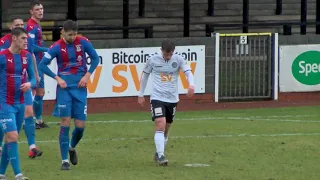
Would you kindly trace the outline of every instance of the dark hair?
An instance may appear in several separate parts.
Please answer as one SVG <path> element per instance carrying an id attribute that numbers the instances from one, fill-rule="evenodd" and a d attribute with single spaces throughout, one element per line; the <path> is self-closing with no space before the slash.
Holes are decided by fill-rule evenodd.
<path id="1" fill-rule="evenodd" d="M 68 21 L 65 21 L 63 25 L 63 29 L 65 32 L 70 31 L 77 31 L 77 26 L 76 22 L 71 20 L 66 20 Z"/>
<path id="2" fill-rule="evenodd" d="M 30 9 L 32 10 L 35 6 L 40 5 L 41 5 L 40 1 L 38 0 L 32 0 L 30 3 Z"/>
<path id="3" fill-rule="evenodd" d="M 175 50 L 175 46 L 174 42 L 168 39 L 164 40 L 163 39 L 161 46 L 162 50 L 166 52 L 171 52 Z"/>
<path id="4" fill-rule="evenodd" d="M 11 34 L 13 36 L 20 36 L 22 34 L 27 34 L 26 30 L 25 29 L 20 27 L 15 27 L 17 28 L 12 29 Z"/>
<path id="5" fill-rule="evenodd" d="M 11 23 L 15 21 L 15 20 L 19 20 L 19 19 L 23 20 L 23 19 L 17 16 L 12 16 L 11 15 L 10 20 Z"/>

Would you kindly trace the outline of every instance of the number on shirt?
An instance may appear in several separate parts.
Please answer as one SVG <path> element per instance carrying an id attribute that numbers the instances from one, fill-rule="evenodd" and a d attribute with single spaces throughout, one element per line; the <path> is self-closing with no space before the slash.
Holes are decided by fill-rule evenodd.
<path id="1" fill-rule="evenodd" d="M 87 106 L 85 106 L 84 109 L 84 115 L 88 116 L 87 115 Z"/>

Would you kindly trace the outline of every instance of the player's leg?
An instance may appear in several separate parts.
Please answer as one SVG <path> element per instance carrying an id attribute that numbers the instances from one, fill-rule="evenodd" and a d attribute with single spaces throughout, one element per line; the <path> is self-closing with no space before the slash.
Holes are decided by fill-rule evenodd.
<path id="1" fill-rule="evenodd" d="M 30 89 L 29 91 L 28 91 L 24 93 L 25 103 L 26 107 L 25 105 L 24 123 L 25 123 L 24 129 L 28 142 L 29 148 L 29 152 L 28 156 L 31 158 L 39 157 L 41 156 L 43 152 L 39 150 L 36 146 L 35 141 L 35 124 L 33 118 L 33 108 L 32 93 Z"/>
<path id="2" fill-rule="evenodd" d="M 73 99 L 72 106 L 73 104 L 72 111 L 72 116 L 75 120 L 75 127 L 72 133 L 72 137 L 69 152 L 70 160 L 73 165 L 75 165 L 78 163 L 78 159 L 77 154 L 75 149 L 77 145 L 80 141 L 82 139 L 85 128 L 85 124 L 87 116 L 87 89 L 83 88 L 78 88 L 80 89 L 74 89 L 70 92 L 72 92 Z"/>
<path id="3" fill-rule="evenodd" d="M 170 126 L 171 128 L 171 123 L 166 122 L 164 134 L 164 150 L 166 146 L 168 141 L 169 132 Z M 154 160 L 157 161 L 158 153 L 156 152 L 154 156 Z"/>
<path id="4" fill-rule="evenodd" d="M 13 112 L 10 112 L 7 105 L 4 108 L 4 104 L 0 104 L 0 117 L 1 129 L 4 134 L 5 134 L 6 131 L 11 131 L 10 129 L 13 122 L 15 124 L 12 119 L 14 118 L 14 116 Z M 2 150 L 0 166 L 0 177 L 4 179 L 6 179 L 5 176 L 6 171 L 9 164 L 8 149 L 7 143 L 6 142 L 4 138 L 4 142 L 5 142 L 2 146 Z M 9 126 L 9 130 L 8 128 Z"/>
<path id="5" fill-rule="evenodd" d="M 48 125 L 44 123 L 42 119 L 43 105 L 43 98 L 45 94 L 44 85 L 44 74 L 40 72 L 39 71 L 40 81 L 38 87 L 36 90 L 36 93 L 34 99 L 33 105 L 36 122 L 36 125 L 37 129 L 42 128 L 50 127 Z"/>
<path id="6" fill-rule="evenodd" d="M 63 89 L 58 87 L 57 90 L 56 106 L 55 110 L 56 110 L 53 115 L 61 118 L 60 125 L 59 141 L 61 157 L 62 161 L 61 170 L 70 170 L 70 164 L 68 158 L 69 145 L 70 141 L 69 136 L 70 127 L 71 111 L 72 101 L 67 89 Z"/>
<path id="7" fill-rule="evenodd" d="M 171 123 L 168 123 L 167 121 L 164 135 L 165 137 L 165 147 L 166 147 L 168 140 L 169 134 L 169 130 L 171 126 Z"/>
<path id="8" fill-rule="evenodd" d="M 153 100 L 151 101 L 152 119 L 155 123 L 155 132 L 154 139 L 156 150 L 156 154 L 155 158 L 157 162 L 161 165 L 166 165 L 168 164 L 168 160 L 165 159 L 164 151 L 165 145 L 165 139 L 164 135 L 166 123 L 166 117 L 165 119 L 166 113 L 165 115 L 166 111 L 162 101 Z"/>
<path id="9" fill-rule="evenodd" d="M 170 128 L 172 123 L 173 123 L 174 118 L 176 110 L 177 104 L 178 103 L 166 103 L 166 113 L 167 111 L 166 116 L 166 126 L 164 135 L 165 137 L 165 148 L 166 146 L 168 141 L 169 131 Z"/>
<path id="10" fill-rule="evenodd" d="M 23 122 L 24 106 L 25 105 L 20 105 L 22 106 L 16 107 L 16 112 L 14 113 L 12 112 L 0 113 L 2 128 L 5 134 L 4 139 L 5 143 L 3 147 L 4 151 L 1 159 L 0 170 L 0 175 L 4 177 L 9 161 L 13 169 L 16 179 L 21 179 L 26 178 L 22 175 L 20 167 L 20 162 L 18 150 L 18 137 L 19 139 L 18 131 L 17 122 L 21 123 Z M 9 109 L 13 107 L 8 107 Z M 20 119 L 15 119 L 17 118 L 22 118 Z M 22 124 L 20 127 L 21 128 Z"/>

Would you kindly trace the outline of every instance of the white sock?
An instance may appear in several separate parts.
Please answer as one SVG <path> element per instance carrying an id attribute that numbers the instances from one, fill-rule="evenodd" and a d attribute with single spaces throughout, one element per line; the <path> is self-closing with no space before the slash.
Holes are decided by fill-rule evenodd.
<path id="1" fill-rule="evenodd" d="M 72 151 L 76 149 L 74 148 L 73 147 L 72 149 L 71 144 L 69 144 L 69 150 L 73 150 Z"/>
<path id="2" fill-rule="evenodd" d="M 62 165 L 64 162 L 68 162 L 69 164 L 69 160 L 67 158 L 66 160 L 62 160 Z"/>
<path id="3" fill-rule="evenodd" d="M 160 156 L 164 155 L 165 140 L 164 136 L 164 132 L 162 131 L 156 131 L 154 137 L 155 144 L 156 148 L 156 152 L 157 152 L 159 157 L 162 157 Z"/>
<path id="4" fill-rule="evenodd" d="M 36 123 L 38 124 L 42 124 L 43 120 L 42 122 L 42 119 L 38 120 L 37 118 Z"/>
<path id="5" fill-rule="evenodd" d="M 29 150 L 31 150 L 37 147 L 35 146 L 37 145 L 33 144 L 29 146 Z"/>

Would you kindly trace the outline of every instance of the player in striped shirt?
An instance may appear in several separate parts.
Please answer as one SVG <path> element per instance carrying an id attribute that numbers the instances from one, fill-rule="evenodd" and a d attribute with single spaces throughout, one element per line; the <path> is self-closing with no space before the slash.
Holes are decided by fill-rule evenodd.
<path id="1" fill-rule="evenodd" d="M 151 104 L 152 115 L 152 119 L 155 123 L 156 129 L 154 137 L 154 140 L 156 148 L 156 152 L 154 158 L 160 165 L 167 165 L 168 161 L 164 155 L 165 146 L 168 140 L 168 135 L 169 129 L 173 121 L 176 110 L 177 104 L 179 100 L 178 87 L 178 83 L 179 73 L 181 69 L 187 78 L 189 83 L 188 93 L 187 94 L 190 98 L 194 93 L 194 80 L 192 72 L 190 67 L 187 62 L 182 56 L 177 53 L 174 53 L 175 47 L 174 43 L 169 40 L 163 40 L 161 47 L 162 54 L 155 54 L 150 56 L 143 70 L 143 74 L 141 79 L 140 90 L 138 97 L 138 103 L 143 106 L 145 101 L 144 96 L 144 92 L 149 78 L 149 74 L 153 73 L 152 89 L 150 98 Z"/>
<path id="2" fill-rule="evenodd" d="M 25 126 L 24 130 L 28 141 L 29 148 L 29 152 L 28 157 L 33 158 L 41 156 L 43 152 L 38 149 L 35 144 L 35 126 L 33 118 L 33 107 L 32 92 L 30 88 L 28 91 L 24 93 L 25 101 Z M 10 32 L 0 39 L 0 50 L 4 50 L 10 47 L 12 40 L 12 36 Z M 32 38 L 28 38 L 28 44 L 27 49 L 30 54 L 32 54 L 33 65 L 35 70 L 35 74 L 37 79 L 37 82 L 39 82 L 38 72 L 37 71 L 37 67 L 33 53 L 33 47 Z M 9 27 L 11 30 L 18 27 L 22 28 L 24 27 L 24 23 L 22 19 L 17 17 L 12 17 L 11 20 Z M 0 128 L 0 143 L 2 146 L 3 137 L 4 133 Z M 18 129 L 19 133 L 20 129 Z"/>
<path id="3" fill-rule="evenodd" d="M 21 127 L 24 119 L 25 105 L 24 92 L 26 92 L 33 86 L 35 86 L 36 82 L 32 61 L 32 57 L 30 53 L 25 50 L 27 47 L 27 32 L 22 28 L 14 28 L 11 33 L 12 37 L 11 46 L 7 49 L 0 52 L 0 78 L 2 79 L 0 82 L 0 121 L 2 130 L 5 134 L 4 139 L 3 151 L 1 156 L 0 171 L 0 180 L 6 179 L 5 174 L 10 160 L 16 180 L 23 180 L 28 178 L 24 177 L 20 169 L 20 161 L 18 151 L 18 137 L 19 139 L 18 131 Z M 26 72 L 28 73 L 29 83 L 27 80 Z"/>
<path id="4" fill-rule="evenodd" d="M 31 17 L 28 21 L 25 28 L 27 30 L 28 34 L 34 41 L 34 52 L 38 65 L 44 55 L 42 54 L 48 50 L 48 48 L 44 47 L 43 48 L 42 30 L 40 23 L 40 22 L 43 17 L 43 5 L 37 0 L 33 0 L 31 3 L 30 7 L 30 11 Z M 40 81 L 36 89 L 35 88 L 36 92 L 33 105 L 35 117 L 36 119 L 36 128 L 38 129 L 48 127 L 48 125 L 44 123 L 42 119 L 43 105 L 43 97 L 45 93 L 44 86 L 44 78 L 43 73 L 39 70 Z"/>
<path id="5" fill-rule="evenodd" d="M 70 166 L 68 158 L 68 151 L 70 156 L 70 160 L 73 165 L 76 165 L 78 161 L 75 149 L 76 146 L 83 136 L 87 112 L 87 82 L 99 63 L 99 56 L 87 38 L 77 36 L 77 24 L 73 21 L 69 20 L 64 23 L 62 33 L 62 39 L 58 41 L 50 47 L 48 52 L 44 56 L 39 65 L 40 71 L 52 78 L 56 79 L 58 85 L 57 89 L 56 106 L 54 115 L 61 118 L 59 140 L 62 159 L 62 163 L 61 170 L 69 170 Z M 55 57 L 57 60 L 58 70 L 57 74 L 53 73 L 48 67 L 50 63 Z M 75 121 L 75 128 L 73 131 L 70 146 L 69 143 L 69 139 L 70 121 L 72 117 Z M 87 69 L 86 52 L 91 59 L 91 65 L 89 69 Z"/>

